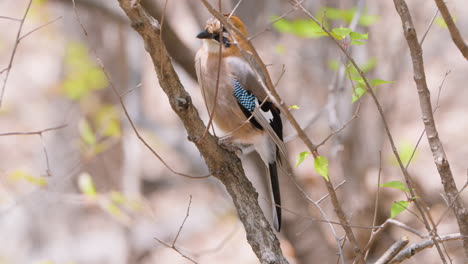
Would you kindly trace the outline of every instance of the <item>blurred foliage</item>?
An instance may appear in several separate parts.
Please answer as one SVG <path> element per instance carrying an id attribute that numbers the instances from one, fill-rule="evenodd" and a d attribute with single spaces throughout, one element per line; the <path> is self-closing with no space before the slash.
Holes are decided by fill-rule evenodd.
<path id="1" fill-rule="evenodd" d="M 143 206 L 142 202 L 136 199 L 131 199 L 125 196 L 120 192 L 116 191 L 112 191 L 108 193 L 100 193 L 97 191 L 91 176 L 85 172 L 78 177 L 78 184 L 80 192 L 87 198 L 92 201 L 96 201 L 100 208 L 106 212 L 118 221 L 124 224 L 129 224 L 131 220 L 130 217 L 126 211 L 132 212 L 143 211 Z"/>
<path id="2" fill-rule="evenodd" d="M 356 13 L 357 9 L 355 7 L 348 9 L 341 9 L 326 7 L 324 7 L 317 12 L 316 17 L 325 17 L 329 19 L 338 21 L 342 21 L 347 24 L 351 22 Z M 363 12 L 360 17 L 358 23 L 361 26 L 367 27 L 375 23 L 380 18 L 375 15 L 369 15 L 365 12 Z"/>
<path id="3" fill-rule="evenodd" d="M 90 121 L 84 118 L 79 121 L 79 130 L 82 144 L 81 147 L 84 152 L 91 157 L 104 151 L 110 146 L 111 140 L 120 138 L 122 131 L 118 111 L 115 106 L 106 104 L 100 106 L 94 114 L 90 117 Z"/>
<path id="4" fill-rule="evenodd" d="M 43 177 L 38 177 L 31 174 L 23 170 L 14 170 L 9 174 L 8 179 L 12 181 L 25 181 L 31 184 L 41 187 L 45 187 L 47 184 L 47 179 Z"/>
<path id="5" fill-rule="evenodd" d="M 81 43 L 75 42 L 71 42 L 67 45 L 64 59 L 66 76 L 62 85 L 62 91 L 68 99 L 77 101 L 88 95 L 94 91 L 104 89 L 108 84 L 106 77 L 102 71 L 92 60 L 89 55 L 86 47 Z"/>

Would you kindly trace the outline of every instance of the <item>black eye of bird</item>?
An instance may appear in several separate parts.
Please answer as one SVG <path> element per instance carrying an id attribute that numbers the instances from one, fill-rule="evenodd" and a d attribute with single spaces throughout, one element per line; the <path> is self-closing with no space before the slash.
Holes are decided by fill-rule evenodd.
<path id="1" fill-rule="evenodd" d="M 222 43 L 226 48 L 230 47 L 231 43 L 230 43 L 228 38 L 223 36 L 222 39 Z M 214 35 L 213 39 L 214 39 L 219 42 L 220 42 L 220 34 L 215 34 L 217 35 Z"/>

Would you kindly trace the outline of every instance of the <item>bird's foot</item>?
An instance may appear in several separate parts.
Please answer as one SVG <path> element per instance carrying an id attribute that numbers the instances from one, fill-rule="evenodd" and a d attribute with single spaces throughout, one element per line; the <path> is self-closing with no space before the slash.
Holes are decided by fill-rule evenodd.
<path id="1" fill-rule="evenodd" d="M 239 146 L 232 142 L 230 137 L 224 137 L 219 139 L 219 143 L 221 147 L 229 151 L 233 152 L 237 155 L 241 155 L 242 154 L 242 150 Z"/>

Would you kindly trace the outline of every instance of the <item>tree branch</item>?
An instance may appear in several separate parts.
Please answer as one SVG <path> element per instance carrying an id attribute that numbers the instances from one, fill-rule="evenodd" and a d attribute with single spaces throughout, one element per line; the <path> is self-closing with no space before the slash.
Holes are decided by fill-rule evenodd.
<path id="1" fill-rule="evenodd" d="M 458 197 L 458 192 L 450 167 L 448 160 L 444 151 L 442 143 L 438 135 L 433 115 L 433 111 L 430 99 L 430 93 L 426 81 L 422 53 L 422 49 L 417 39 L 417 35 L 407 6 L 404 0 L 394 0 L 395 7 L 401 18 L 404 34 L 408 44 L 412 60 L 414 73 L 414 79 L 416 83 L 422 115 L 423 122 L 426 130 L 426 134 L 434 159 L 438 171 L 449 203 L 453 205 L 453 210 L 457 220 L 461 234 L 465 236 L 463 240 L 464 249 L 466 257 L 468 257 L 468 211 L 464 206 L 463 202 Z"/>
<path id="2" fill-rule="evenodd" d="M 417 253 L 425 249 L 432 247 L 435 243 L 430 239 L 428 239 L 416 244 L 412 245 L 400 252 L 399 254 L 394 257 L 390 263 L 391 264 L 401 263 L 404 260 L 409 258 L 413 256 Z M 446 241 L 462 239 L 463 235 L 459 234 L 455 234 L 443 235 L 439 238 L 438 237 L 438 242 L 446 242 Z"/>
<path id="3" fill-rule="evenodd" d="M 388 264 L 409 242 L 409 241 L 408 237 L 404 237 L 394 243 L 375 263 L 373 264 Z"/>
<path id="4" fill-rule="evenodd" d="M 130 20 L 134 29 L 138 32 L 143 39 L 145 48 L 151 57 L 161 86 L 167 95 L 172 108 L 182 121 L 188 134 L 188 138 L 196 145 L 204 159 L 212 175 L 223 183 L 231 197 L 246 231 L 248 241 L 261 263 L 288 263 L 282 253 L 278 240 L 258 204 L 258 195 L 252 185 L 245 176 L 240 160 L 235 154 L 220 147 L 217 138 L 208 133 L 201 141 L 205 126 L 192 102 L 191 98 L 182 85 L 173 67 L 165 46 L 160 34 L 161 30 L 159 22 L 152 17 L 145 11 L 137 0 L 119 0 L 120 5 Z"/>
<path id="5" fill-rule="evenodd" d="M 447 26 L 450 33 L 452 39 L 455 44 L 465 58 L 467 61 L 468 59 L 468 46 L 464 41 L 456 25 L 455 24 L 449 11 L 443 0 L 435 0 L 435 2 Z"/>

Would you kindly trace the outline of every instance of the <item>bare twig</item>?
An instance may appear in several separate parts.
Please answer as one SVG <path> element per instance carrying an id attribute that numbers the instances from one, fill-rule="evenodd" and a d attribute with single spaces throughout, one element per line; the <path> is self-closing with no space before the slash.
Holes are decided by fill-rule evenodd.
<path id="1" fill-rule="evenodd" d="M 413 256 L 417 253 L 425 249 L 432 247 L 435 243 L 430 239 L 428 239 L 421 242 L 414 244 L 411 245 L 394 257 L 390 264 L 394 264 L 403 262 L 404 260 L 409 258 Z M 457 234 L 453 234 L 443 235 L 438 239 L 437 238 L 438 242 L 444 242 L 452 240 L 457 240 L 465 238 L 462 234 L 458 233 Z"/>
<path id="2" fill-rule="evenodd" d="M 409 243 L 409 241 L 408 237 L 402 237 L 401 239 L 397 241 L 373 264 L 387 264 Z"/>
<path id="3" fill-rule="evenodd" d="M 173 242 L 170 244 L 164 242 L 158 238 L 157 237 L 153 238 L 165 246 L 172 249 L 177 252 L 181 256 L 184 258 L 185 258 L 193 263 L 198 263 L 180 251 L 175 245 L 175 243 L 176 243 L 181 231 L 183 228 L 186 221 L 189 216 L 190 209 L 192 200 L 192 196 L 190 195 L 189 203 L 187 207 L 186 214 L 181 225 L 180 226 L 176 235 L 174 238 Z"/>
<path id="4" fill-rule="evenodd" d="M 437 9 L 429 24 L 420 41 L 420 45 L 422 46 L 422 44 L 423 44 L 426 37 L 433 24 L 433 23 L 439 12 L 439 10 Z"/>
<path id="5" fill-rule="evenodd" d="M 43 150 L 45 156 L 46 168 L 46 175 L 48 176 L 52 176 L 51 172 L 48 154 L 47 151 L 43 136 L 43 132 L 44 133 L 61 129 L 67 127 L 67 124 L 63 124 L 58 126 L 36 131 L 28 132 L 14 132 L 0 133 L 0 136 L 11 136 L 32 135 L 37 135 L 40 137 Z"/>
<path id="6" fill-rule="evenodd" d="M 380 194 L 380 188 L 381 176 L 382 166 L 381 151 L 379 151 L 379 165 L 377 183 L 377 187 L 376 185 L 377 190 L 376 195 L 374 209 L 372 225 L 374 226 L 376 225 L 378 209 Z M 365 248 L 364 249 L 365 254 L 364 259 L 367 261 L 368 254 L 370 253 L 370 242 L 372 241 L 378 230 L 372 230 L 370 236 L 369 240 Z"/>
<path id="7" fill-rule="evenodd" d="M 33 0 L 29 0 L 29 1 L 23 16 L 21 20 L 20 19 L 20 24 L 18 29 L 14 46 L 10 58 L 9 63 L 6 69 L 1 71 L 3 72 L 6 71 L 6 75 L 3 83 L 0 95 L 0 108 L 2 107 L 3 99 L 8 79 L 13 63 L 17 49 L 19 45 L 20 41 L 20 37 L 22 32 L 23 26 L 30 9 Z"/>
<path id="8" fill-rule="evenodd" d="M 48 128 L 41 130 L 34 131 L 28 132 L 14 132 L 0 133 L 0 136 L 7 136 L 26 135 L 40 135 L 46 132 L 57 130 L 64 128 L 68 126 L 67 124 L 63 124 L 58 126 Z"/>
<path id="9" fill-rule="evenodd" d="M 325 144 L 330 138 L 339 133 L 347 127 L 351 122 L 357 118 L 359 113 L 361 102 L 360 100 L 352 117 L 339 128 L 336 130 L 331 132 L 326 138 L 316 145 L 317 150 L 320 146 L 321 146 Z"/>
<path id="10" fill-rule="evenodd" d="M 460 231 L 464 236 L 468 236 L 468 211 L 460 199 L 456 199 L 458 192 L 450 167 L 449 162 L 447 158 L 441 141 L 438 134 L 434 119 L 432 106 L 430 99 L 430 93 L 427 86 L 421 47 L 418 42 L 416 31 L 413 25 L 411 16 L 404 0 L 394 0 L 396 9 L 401 18 L 404 33 L 411 55 L 414 72 L 414 79 L 416 83 L 419 98 L 423 121 L 426 131 L 427 138 L 433 155 L 435 164 L 439 173 L 448 201 L 453 204 L 453 210 L 457 220 Z M 450 16 L 443 1 L 437 1 L 440 13 Z M 463 242 L 465 255 L 468 259 L 468 238 L 464 237 Z M 437 241 L 434 242 L 438 248 Z M 468 47 L 467 54 L 466 58 L 468 58 Z M 452 26 L 455 28 L 452 20 Z M 441 2 L 443 5 L 439 6 Z"/>
<path id="11" fill-rule="evenodd" d="M 447 26 L 450 33 L 452 39 L 455 44 L 465 58 L 467 61 L 468 59 L 468 46 L 464 41 L 457 27 L 454 22 L 452 17 L 446 5 L 443 0 L 435 0 L 435 2 Z M 466 248 L 465 251 L 466 253 Z"/>
<path id="12" fill-rule="evenodd" d="M 328 197 L 329 197 L 329 194 L 327 193 L 318 200 L 317 199 L 316 203 L 320 203 L 321 202 Z M 346 180 L 344 180 L 336 186 L 335 187 L 335 191 L 337 190 L 346 183 Z"/>
<path id="13" fill-rule="evenodd" d="M 63 18 L 60 16 L 50 21 L 35 28 L 26 33 L 19 38 L 18 41 L 20 41 L 29 35 L 55 22 Z"/>
<path id="14" fill-rule="evenodd" d="M 0 19 L 13 20 L 14 21 L 21 22 L 22 20 L 23 19 L 19 19 L 5 16 L 0 16 Z"/>

